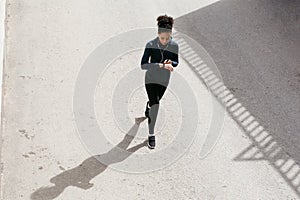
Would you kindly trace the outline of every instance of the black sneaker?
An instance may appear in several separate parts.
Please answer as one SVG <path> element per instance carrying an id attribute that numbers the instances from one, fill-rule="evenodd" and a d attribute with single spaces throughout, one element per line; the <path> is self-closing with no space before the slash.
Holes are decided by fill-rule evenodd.
<path id="1" fill-rule="evenodd" d="M 148 144 L 147 142 L 148 148 L 153 149 L 155 148 L 155 136 L 148 136 Z"/>

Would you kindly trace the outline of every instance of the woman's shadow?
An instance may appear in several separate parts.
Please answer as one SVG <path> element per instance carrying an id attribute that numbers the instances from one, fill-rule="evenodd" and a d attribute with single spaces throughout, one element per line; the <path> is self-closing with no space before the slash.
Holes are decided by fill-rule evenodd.
<path id="1" fill-rule="evenodd" d="M 85 160 L 78 166 L 69 170 L 63 172 L 50 179 L 51 184 L 52 183 L 56 185 L 52 186 L 41 187 L 31 194 L 31 200 L 51 200 L 55 198 L 61 194 L 67 186 L 74 186 L 85 190 L 93 187 L 93 183 L 90 183 L 91 180 L 106 169 L 108 165 L 119 162 L 123 161 L 133 153 L 142 147 L 147 145 L 147 140 L 133 147 L 126 149 L 132 141 L 136 135 L 140 124 L 147 117 L 135 118 L 135 123 L 125 136 L 121 142 L 116 146 L 106 153 L 90 157 Z"/>

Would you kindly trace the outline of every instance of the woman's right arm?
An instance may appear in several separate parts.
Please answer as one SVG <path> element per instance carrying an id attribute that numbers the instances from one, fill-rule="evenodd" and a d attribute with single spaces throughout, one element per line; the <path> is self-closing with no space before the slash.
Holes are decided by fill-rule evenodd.
<path id="1" fill-rule="evenodd" d="M 145 47 L 144 53 L 141 60 L 141 69 L 145 70 L 156 68 L 161 68 L 160 63 L 149 63 L 149 59 L 151 55 L 151 47 L 149 42 L 148 42 Z"/>

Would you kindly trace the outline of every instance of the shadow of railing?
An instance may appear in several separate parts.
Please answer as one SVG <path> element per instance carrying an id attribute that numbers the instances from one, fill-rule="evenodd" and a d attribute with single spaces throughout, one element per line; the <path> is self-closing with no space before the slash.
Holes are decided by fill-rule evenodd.
<path id="1" fill-rule="evenodd" d="M 173 36 L 180 47 L 180 55 L 188 64 L 190 68 L 207 88 L 221 105 L 225 108 L 228 113 L 232 118 L 244 132 L 253 143 L 232 160 L 236 161 L 265 160 L 275 169 L 300 198 L 300 166 L 289 154 L 282 149 L 271 134 L 265 130 L 265 129 L 247 109 L 238 100 L 232 93 L 235 88 L 228 89 L 224 84 L 220 77 L 216 75 L 213 69 L 207 64 L 203 60 L 190 45 L 180 32 L 174 32 Z"/>
<path id="2" fill-rule="evenodd" d="M 111 164 L 123 161 L 127 158 L 133 153 L 142 147 L 147 145 L 147 140 L 139 144 L 128 149 L 126 149 L 130 144 L 138 132 L 139 124 L 146 119 L 146 117 L 136 118 L 136 122 L 128 132 L 120 143 L 106 153 L 89 157 L 76 167 L 69 170 L 63 172 L 50 179 L 50 182 L 54 184 L 54 186 L 41 187 L 31 194 L 31 200 L 51 200 L 59 196 L 67 187 L 72 186 L 87 190 L 92 187 L 93 187 L 93 183 L 89 183 L 93 178 L 100 174 Z"/>

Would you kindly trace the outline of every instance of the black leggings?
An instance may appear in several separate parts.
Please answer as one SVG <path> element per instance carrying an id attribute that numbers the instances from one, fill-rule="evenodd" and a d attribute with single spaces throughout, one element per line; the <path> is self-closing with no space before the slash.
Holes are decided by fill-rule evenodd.
<path id="1" fill-rule="evenodd" d="M 166 90 L 166 87 L 162 85 L 154 83 L 147 83 L 149 84 L 145 84 L 146 89 L 148 96 L 149 101 L 149 105 L 150 107 L 155 104 L 159 104 L 160 99 L 161 99 L 164 94 Z"/>

